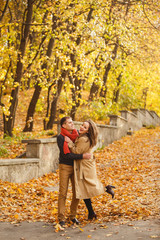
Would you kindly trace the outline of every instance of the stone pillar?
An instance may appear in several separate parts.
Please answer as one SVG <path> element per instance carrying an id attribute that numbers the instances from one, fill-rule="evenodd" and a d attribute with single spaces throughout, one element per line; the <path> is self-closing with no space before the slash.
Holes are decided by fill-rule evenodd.
<path id="1" fill-rule="evenodd" d="M 59 150 L 57 144 L 57 139 L 55 138 L 48 138 L 46 139 L 40 139 L 26 140 L 22 140 L 23 143 L 27 143 L 26 150 L 26 157 L 29 158 L 38 158 L 40 159 L 39 164 L 39 176 L 41 176 L 46 173 L 55 171 L 58 167 Z"/>
<path id="2" fill-rule="evenodd" d="M 131 129 L 129 130 L 135 131 L 141 128 L 142 125 L 140 119 L 138 119 L 137 115 L 132 112 L 124 110 L 121 110 L 123 111 L 119 111 L 121 112 L 121 116 L 125 118 L 128 122 L 128 130 Z"/>

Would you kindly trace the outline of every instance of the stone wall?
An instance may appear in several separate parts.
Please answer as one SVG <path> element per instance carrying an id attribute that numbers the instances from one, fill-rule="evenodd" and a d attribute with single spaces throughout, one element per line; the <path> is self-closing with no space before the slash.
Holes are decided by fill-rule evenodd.
<path id="1" fill-rule="evenodd" d="M 2 179 L 4 181 L 14 182 L 19 183 L 27 181 L 33 178 L 38 177 L 39 169 L 39 163 L 40 159 L 38 158 L 32 158 L 30 159 L 6 159 L 0 160 L 0 179 Z"/>
<path id="2" fill-rule="evenodd" d="M 0 177 L 3 181 L 7 181 L 19 183 L 27 181 L 33 178 L 37 178 L 45 174 L 50 172 L 54 172 L 58 167 L 58 158 L 59 152 L 57 144 L 56 138 L 48 138 L 46 139 L 41 139 L 23 140 L 22 142 L 27 144 L 26 147 L 26 158 L 19 159 L 6 159 L 0 160 Z M 126 135 L 129 132 L 137 131 L 139 129 L 143 126 L 151 125 L 158 126 L 160 125 L 160 118 L 154 111 L 150 111 L 143 109 L 133 109 L 130 111 L 120 111 L 121 116 L 115 115 L 110 115 L 110 125 L 103 125 L 97 124 L 99 132 L 98 142 L 94 150 L 106 146 L 114 141 L 119 139 Z M 77 129 L 79 129 L 81 122 L 74 122 Z"/>

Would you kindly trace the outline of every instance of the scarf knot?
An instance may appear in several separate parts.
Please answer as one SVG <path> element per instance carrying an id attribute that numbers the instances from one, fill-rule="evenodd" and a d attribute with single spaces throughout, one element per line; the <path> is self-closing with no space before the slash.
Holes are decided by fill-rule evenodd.
<path id="1" fill-rule="evenodd" d="M 61 129 L 61 133 L 60 134 L 65 137 L 66 135 L 68 137 L 74 142 L 79 135 L 76 129 L 73 129 L 72 133 L 68 132 L 66 129 L 62 128 Z M 68 144 L 65 140 L 64 143 L 63 148 L 64 154 L 70 153 L 70 148 L 69 150 Z"/>

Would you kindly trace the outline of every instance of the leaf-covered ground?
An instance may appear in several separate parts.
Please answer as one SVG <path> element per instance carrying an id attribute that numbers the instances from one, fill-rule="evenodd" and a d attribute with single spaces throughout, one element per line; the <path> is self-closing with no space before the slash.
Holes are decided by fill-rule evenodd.
<path id="1" fill-rule="evenodd" d="M 103 149 L 96 152 L 95 155 L 97 162 L 97 171 L 100 179 L 104 185 L 111 184 L 116 186 L 114 199 L 107 193 L 92 199 L 93 205 L 98 217 L 96 221 L 102 223 L 108 221 L 126 222 L 132 220 L 152 218 L 157 217 L 159 213 L 159 199 L 160 193 L 159 189 L 160 183 L 159 167 L 160 155 L 160 129 L 159 127 L 155 129 L 142 129 L 131 136 L 127 136 L 109 145 Z M 0 181 L 0 221 L 7 221 L 13 223 L 21 222 L 25 220 L 30 221 L 34 221 L 57 222 L 57 207 L 58 191 L 50 191 L 50 190 L 58 187 L 58 169 L 57 172 L 48 174 L 38 179 L 34 179 L 22 184 L 18 184 Z M 83 202 L 81 200 L 78 211 L 78 219 L 85 224 L 87 217 L 87 212 Z M 71 199 L 71 189 L 69 189 L 66 206 L 66 215 L 69 215 L 69 207 Z"/>

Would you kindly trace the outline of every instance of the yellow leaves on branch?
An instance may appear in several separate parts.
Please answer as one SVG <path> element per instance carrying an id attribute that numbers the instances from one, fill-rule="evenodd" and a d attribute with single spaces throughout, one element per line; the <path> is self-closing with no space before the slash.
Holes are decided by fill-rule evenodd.
<path id="1" fill-rule="evenodd" d="M 123 221 L 143 219 L 158 216 L 159 212 L 159 187 L 158 183 L 159 175 L 158 170 L 160 155 L 160 129 L 159 127 L 155 129 L 142 129 L 134 134 L 133 136 L 127 136 L 109 145 L 102 150 L 96 151 L 95 156 L 97 163 L 97 173 L 104 186 L 110 184 L 115 186 L 115 197 L 113 200 L 108 193 L 101 195 L 92 199 L 93 207 L 98 216 L 98 220 L 95 222 L 114 221 Z M 58 190 L 58 170 L 57 172 L 48 174 L 38 179 L 34 179 L 28 182 L 22 184 L 18 184 L 0 181 L 0 200 L 1 212 L 0 221 L 9 221 L 14 223 L 26 220 L 29 221 L 38 221 L 53 222 L 57 221 Z M 88 214 L 83 201 L 81 201 L 78 207 L 78 219 L 84 223 Z M 71 189 L 69 189 L 66 204 L 66 215 L 69 216 L 69 210 L 72 194 Z M 56 231 L 59 231 L 59 225 L 56 225 Z"/>

